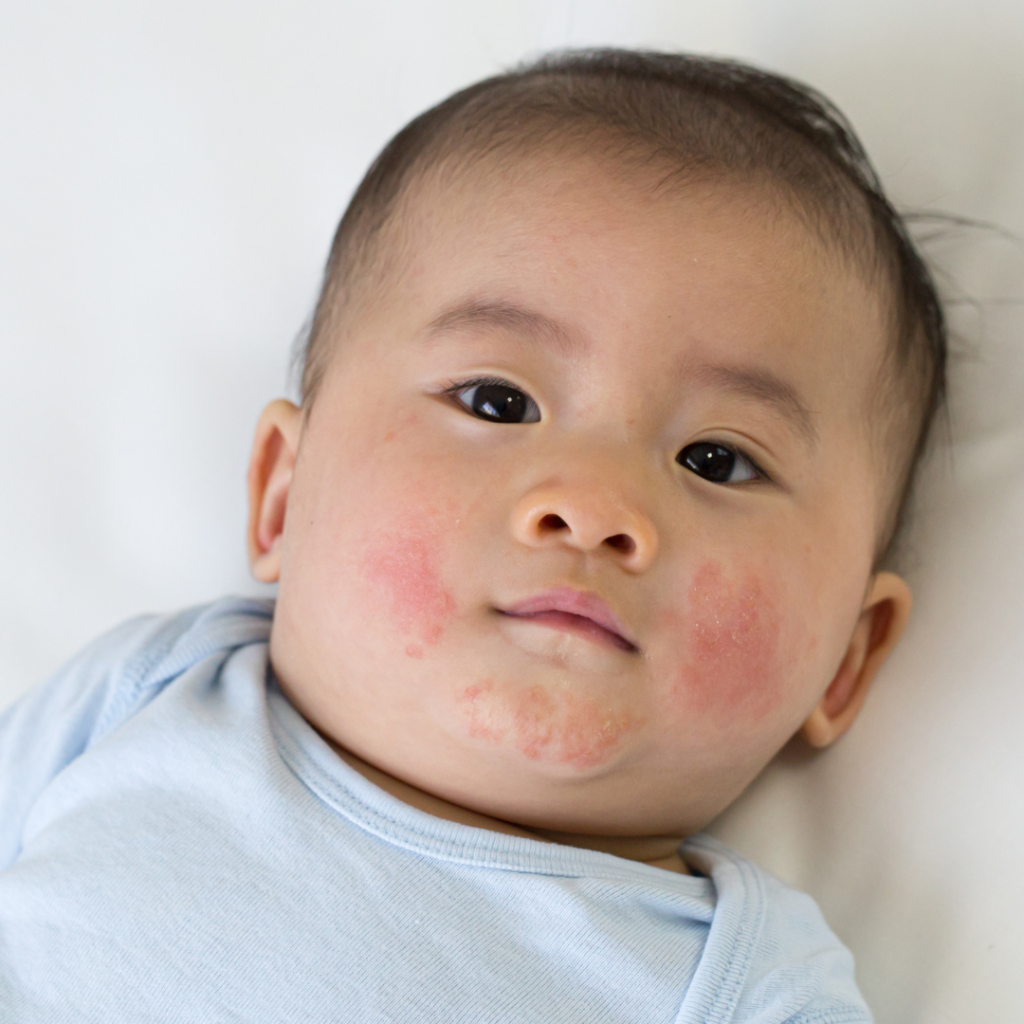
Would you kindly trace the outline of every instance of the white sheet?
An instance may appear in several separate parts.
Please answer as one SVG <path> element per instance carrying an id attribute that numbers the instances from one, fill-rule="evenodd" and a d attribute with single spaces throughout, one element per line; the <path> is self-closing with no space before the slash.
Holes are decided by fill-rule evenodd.
<path id="1" fill-rule="evenodd" d="M 832 96 L 856 123 L 897 201 L 992 220 L 1024 236 L 1024 9 L 1017 3 L 815 2 L 811 0 L 689 0 L 358 3 L 340 0 L 125 4 L 99 1 L 8 5 L 0 16 L 0 533 L 7 540 L 0 634 L 0 705 L 11 699 L 100 630 L 133 613 L 190 604 L 230 591 L 252 592 L 243 556 L 243 474 L 250 435 L 261 405 L 284 388 L 289 343 L 308 311 L 331 232 L 347 197 L 378 147 L 410 116 L 458 86 L 546 46 L 591 43 L 664 46 L 738 55 L 808 80 Z M 1024 313 L 1019 305 L 990 303 L 959 318 L 973 338 L 973 355 L 953 364 L 953 445 L 931 468 L 913 537 L 915 620 L 851 736 L 822 758 L 790 750 L 719 824 L 717 832 L 815 896 L 858 958 L 861 983 L 882 1024 L 1017 1023 L 1024 1018 L 1018 965 L 1024 953 L 1020 867 L 1024 859 L 1024 746 L 1017 737 L 1024 719 Z M 993 239 L 965 237 L 942 246 L 941 255 L 970 295 L 983 299 L 1024 298 L 1021 249 Z"/>

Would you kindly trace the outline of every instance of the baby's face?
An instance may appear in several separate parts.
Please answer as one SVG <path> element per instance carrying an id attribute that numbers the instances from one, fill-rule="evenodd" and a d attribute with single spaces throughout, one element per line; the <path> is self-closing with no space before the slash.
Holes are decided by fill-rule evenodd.
<path id="1" fill-rule="evenodd" d="M 749 186 L 695 186 L 662 192 L 598 161 L 539 158 L 418 197 L 399 277 L 338 344 L 304 429 L 287 500 L 271 657 L 286 693 L 323 734 L 385 771 L 455 804 L 530 827 L 612 834 L 682 834 L 700 827 L 734 798 L 809 715 L 840 666 L 865 599 L 879 522 L 879 472 L 864 413 L 884 341 L 878 301 L 857 277 L 817 243 L 792 213 Z"/>

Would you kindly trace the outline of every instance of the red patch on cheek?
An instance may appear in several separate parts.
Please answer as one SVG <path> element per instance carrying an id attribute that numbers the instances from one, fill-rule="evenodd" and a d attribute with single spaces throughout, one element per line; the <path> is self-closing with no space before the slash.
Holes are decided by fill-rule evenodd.
<path id="1" fill-rule="evenodd" d="M 397 525 L 372 536 L 358 564 L 359 573 L 375 606 L 382 606 L 398 630 L 407 635 L 413 635 L 426 644 L 436 644 L 456 607 L 454 599 L 441 583 L 438 569 L 439 551 L 439 531 L 431 522 L 411 517 Z M 417 644 L 409 644 L 404 651 L 411 658 L 422 657 L 423 649 Z"/>
<path id="2" fill-rule="evenodd" d="M 708 562 L 698 571 L 689 588 L 685 621 L 686 661 L 674 694 L 686 706 L 729 721 L 738 716 L 755 720 L 769 713 L 779 705 L 783 697 L 784 673 L 779 657 L 780 625 L 778 611 L 755 576 L 739 582 L 726 578 L 719 564 Z"/>
<path id="3" fill-rule="evenodd" d="M 606 710 L 594 701 L 564 692 L 553 694 L 539 685 L 523 689 L 508 687 L 496 688 L 492 680 L 488 680 L 480 685 L 467 687 L 460 695 L 460 701 L 467 713 L 470 737 L 513 746 L 530 759 L 585 769 L 603 764 L 615 752 L 624 736 L 635 724 L 628 714 Z"/>

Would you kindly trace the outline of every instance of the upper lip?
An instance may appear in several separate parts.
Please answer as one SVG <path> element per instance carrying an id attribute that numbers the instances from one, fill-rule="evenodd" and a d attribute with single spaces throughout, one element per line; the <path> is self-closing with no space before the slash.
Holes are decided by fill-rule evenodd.
<path id="1" fill-rule="evenodd" d="M 595 594 L 576 590 L 570 587 L 560 587 L 547 590 L 498 610 L 504 614 L 524 617 L 550 611 L 561 612 L 582 617 L 590 620 L 616 636 L 633 650 L 639 649 L 625 629 L 604 601 Z"/>

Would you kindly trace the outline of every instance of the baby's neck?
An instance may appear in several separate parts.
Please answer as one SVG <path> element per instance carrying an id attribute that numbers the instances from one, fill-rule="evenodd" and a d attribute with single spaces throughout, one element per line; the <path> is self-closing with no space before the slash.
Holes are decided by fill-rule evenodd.
<path id="1" fill-rule="evenodd" d="M 509 822 L 488 816 L 437 797 L 380 770 L 325 737 L 327 741 L 344 761 L 375 785 L 404 803 L 444 820 L 506 834 L 578 847 L 603 852 L 677 873 L 690 873 L 678 852 L 683 837 L 663 836 L 637 837 L 613 836 L 596 836 L 537 829 L 527 829 Z"/>

